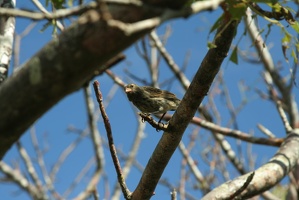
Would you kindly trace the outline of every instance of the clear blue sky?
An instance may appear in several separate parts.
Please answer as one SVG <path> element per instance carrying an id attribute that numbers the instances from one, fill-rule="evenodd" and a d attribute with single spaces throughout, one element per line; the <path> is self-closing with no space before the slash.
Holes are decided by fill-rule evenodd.
<path id="1" fill-rule="evenodd" d="M 276 111 L 275 105 L 264 100 L 260 100 L 259 96 L 254 92 L 254 88 L 262 88 L 263 81 L 260 73 L 262 68 L 260 64 L 248 64 L 239 57 L 239 66 L 229 62 L 227 57 L 223 64 L 222 71 L 231 95 L 232 101 L 236 107 L 241 103 L 241 95 L 237 85 L 241 79 L 252 89 L 247 94 L 249 102 L 239 114 L 237 121 L 240 130 L 253 133 L 258 136 L 263 136 L 256 127 L 257 123 L 263 124 L 280 137 L 284 137 L 283 127 Z M 48 169 L 50 169 L 66 146 L 72 142 L 78 135 L 67 132 L 67 127 L 73 126 L 79 129 L 86 129 L 87 121 L 83 92 L 80 90 L 66 97 L 38 120 L 34 126 L 41 145 L 49 151 L 45 154 L 45 159 Z M 172 27 L 172 35 L 168 41 L 166 47 L 178 65 L 182 66 L 187 52 L 191 52 L 190 61 L 186 70 L 187 77 L 191 80 L 207 50 L 207 40 L 211 41 L 213 36 L 208 37 L 208 32 L 214 21 L 219 16 L 220 12 L 206 12 L 194 16 L 186 20 L 174 20 L 169 23 Z M 109 116 L 113 131 L 115 144 L 126 153 L 130 148 L 135 134 L 136 124 L 135 113 L 121 88 L 118 88 L 114 97 L 107 108 L 107 112 Z M 93 154 L 92 147 L 90 139 L 85 139 L 63 165 L 58 175 L 55 185 L 57 191 L 63 193 Z M 45 44 L 51 39 L 51 27 L 44 32 L 40 32 L 45 21 L 38 23 L 28 36 L 22 40 L 20 56 L 20 62 L 23 63 L 36 53 Z M 130 81 L 129 77 L 124 73 L 124 69 L 128 69 L 132 73 L 149 81 L 146 65 L 138 56 L 133 45 L 125 51 L 127 57 L 125 61 L 113 67 L 112 71 L 118 75 L 125 81 Z M 140 163 L 145 166 L 161 136 L 162 132 L 158 132 L 150 126 L 146 125 L 145 137 L 142 142 L 137 158 Z M 271 51 L 275 63 L 281 62 L 287 74 L 290 67 L 284 60 L 281 50 L 280 42 L 282 35 L 278 29 L 273 28 L 273 32 L 266 42 L 272 46 Z M 178 184 L 181 154 L 177 150 L 164 172 L 163 177 L 173 184 Z M 27 194 L 22 193 L 18 188 L 9 184 L 1 184 L 0 195 L 2 199 L 29 199 Z M 253 156 L 257 156 L 257 165 L 263 163 L 276 152 L 276 148 L 253 145 Z M 112 191 L 116 175 L 112 165 L 109 153 L 105 147 L 106 166 L 105 171 L 111 183 L 110 187 Z M 105 99 L 114 83 L 106 74 L 95 78 L 100 82 L 102 92 Z M 222 125 L 226 126 L 230 117 L 226 109 L 224 99 L 217 97 L 215 101 L 222 114 Z M 131 191 L 135 189 L 142 174 L 134 168 L 127 179 L 128 186 Z M 159 184 L 152 199 L 169 199 L 169 189 Z M 4 161 L 11 164 L 21 160 L 14 146 L 6 155 Z M 161 72 L 159 78 L 161 82 L 173 76 L 163 60 L 160 67 Z M 200 160 L 201 148 L 196 148 L 193 152 L 202 172 L 207 172 L 209 166 Z M 28 130 L 22 137 L 21 141 L 31 155 L 34 154 Z M 170 90 L 180 98 L 185 94 L 182 88 L 176 80 Z M 241 50 L 254 50 L 247 36 L 243 36 L 240 46 Z M 16 32 L 21 33 L 31 20 L 17 19 Z M 201 129 L 199 135 L 199 143 L 206 142 L 210 136 L 209 132 Z M 182 141 L 187 143 L 194 126 L 189 126 Z M 244 30 L 244 26 L 240 25 L 234 44 L 239 40 Z M 84 188 L 86 184 L 80 184 L 69 197 L 74 196 Z M 33 8 L 27 3 L 18 1 L 18 8 Z M 101 135 L 105 136 L 104 124 L 100 121 L 98 125 Z M 239 174 L 230 166 L 231 179 Z M 165 29 L 165 24 L 158 29 L 158 33 L 163 33 Z M 236 147 L 236 139 L 229 139 L 232 146 Z M 242 150 L 245 155 L 247 145 L 242 144 Z M 98 191 L 102 193 L 103 184 L 102 180 Z M 199 198 L 200 192 L 191 192 Z M 83 183 L 87 183 L 88 179 L 83 179 Z"/>

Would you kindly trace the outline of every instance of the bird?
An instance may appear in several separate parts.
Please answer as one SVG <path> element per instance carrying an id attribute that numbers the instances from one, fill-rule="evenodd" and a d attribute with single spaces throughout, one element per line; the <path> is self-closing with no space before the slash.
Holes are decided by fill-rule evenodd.
<path id="1" fill-rule="evenodd" d="M 159 123 L 160 123 L 167 111 L 172 111 L 176 110 L 181 101 L 181 100 L 176 97 L 176 95 L 168 91 L 149 86 L 139 86 L 135 84 L 129 84 L 124 87 L 125 88 L 125 92 L 130 102 L 131 101 L 142 113 L 149 114 L 162 114 L 162 116 L 158 122 Z"/>

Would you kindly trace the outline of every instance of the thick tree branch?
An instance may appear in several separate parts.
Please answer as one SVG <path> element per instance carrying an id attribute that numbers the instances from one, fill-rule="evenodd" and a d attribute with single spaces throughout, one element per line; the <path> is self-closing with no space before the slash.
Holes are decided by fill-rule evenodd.
<path id="1" fill-rule="evenodd" d="M 30 125 L 60 100 L 67 95 L 79 89 L 89 78 L 93 76 L 95 70 L 102 72 L 106 71 L 105 63 L 152 29 L 142 30 L 129 36 L 125 35 L 122 30 L 108 26 L 106 21 L 103 21 L 98 10 L 91 10 L 80 17 L 78 21 L 73 24 L 54 40 L 49 43 L 42 49 L 19 70 L 3 83 L 0 88 L 0 109 L 1 113 L 0 118 L 0 160 L 4 156 L 6 152 L 12 145 Z M 155 17 L 162 16 L 165 10 L 170 10 L 162 7 L 146 6 L 122 5 L 118 3 L 116 4 L 109 4 L 108 8 L 114 20 L 118 20 L 124 23 L 132 23 Z M 188 1 L 177 1 L 170 2 L 171 9 L 174 5 L 182 5 Z M 152 1 L 157 5 L 167 5 L 168 0 L 161 0 L 159 1 Z M 211 1 L 210 7 L 206 6 L 203 8 L 210 9 L 215 7 L 214 1 Z M 151 0 L 146 3 L 150 4 Z"/>
<path id="2" fill-rule="evenodd" d="M 201 64 L 181 103 L 170 121 L 166 132 L 163 135 L 151 157 L 147 165 L 139 183 L 132 195 L 132 199 L 149 199 L 152 195 L 159 180 L 172 155 L 179 144 L 184 132 L 203 99 L 207 94 L 212 83 L 221 66 L 222 62 L 227 55 L 238 23 L 237 21 L 223 21 L 216 36 L 215 41 L 216 48 L 210 49 Z"/>
<path id="3" fill-rule="evenodd" d="M 287 137 L 274 157 L 267 163 L 256 170 L 255 169 L 255 174 L 252 180 L 249 184 L 247 188 L 237 197 L 240 199 L 247 199 L 259 194 L 270 189 L 282 180 L 292 169 L 296 164 L 299 157 L 299 129 L 292 131 Z M 238 190 L 246 180 L 250 172 L 231 181 L 226 182 L 213 190 L 204 197 L 203 196 L 202 200 L 216 199 L 225 199 L 231 196 L 232 192 Z"/>

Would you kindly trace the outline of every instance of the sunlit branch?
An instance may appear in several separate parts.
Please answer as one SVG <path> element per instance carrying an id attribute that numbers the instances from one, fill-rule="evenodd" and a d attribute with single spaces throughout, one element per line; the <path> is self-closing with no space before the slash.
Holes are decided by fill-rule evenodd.
<path id="1" fill-rule="evenodd" d="M 15 144 L 17 144 L 17 147 L 22 159 L 23 159 L 24 162 L 27 170 L 31 178 L 34 182 L 35 185 L 41 196 L 43 196 L 44 199 L 48 199 L 48 197 L 46 194 L 45 188 L 43 186 L 41 181 L 38 176 L 34 166 L 29 155 L 28 154 L 25 148 L 22 146 L 20 141 L 19 141 Z"/>
<path id="2" fill-rule="evenodd" d="M 293 168 L 297 164 L 299 147 L 299 128 L 289 133 L 276 154 L 265 164 L 255 170 L 255 174 L 252 180 L 245 190 L 238 196 L 243 199 L 247 199 L 268 190 L 274 186 L 282 180 Z M 206 200 L 210 199 L 220 192 L 221 194 L 221 198 L 225 199 L 231 196 L 231 191 L 238 190 L 246 180 L 250 173 L 236 178 L 219 186 L 213 190 L 201 199 Z"/>
<path id="3" fill-rule="evenodd" d="M 81 170 L 77 175 L 74 180 L 64 192 L 63 195 L 64 199 L 67 199 L 70 194 L 81 181 L 82 183 L 82 179 L 87 175 L 89 171 L 94 165 L 95 161 L 94 157 L 91 157 L 86 163 Z M 79 200 L 83 200 L 93 192 L 93 191 L 97 188 L 89 186 L 92 184 L 90 184 L 94 179 L 95 178 L 97 178 L 98 174 L 102 173 L 98 170 L 93 175 L 93 176 L 89 182 L 88 186 L 76 197 L 73 199 Z M 99 180 L 95 179 L 95 181 L 97 181 Z M 88 190 L 89 189 L 91 190 Z"/>
<path id="4" fill-rule="evenodd" d="M 247 29 L 251 38 L 252 42 L 260 56 L 262 62 L 265 70 L 265 77 L 267 77 L 276 86 L 281 94 L 281 95 L 283 102 L 287 107 L 286 111 L 289 115 L 290 119 L 290 123 L 292 127 L 295 127 L 295 125 L 299 120 L 299 115 L 296 100 L 295 102 L 294 97 L 291 93 L 290 87 L 289 86 L 281 76 L 278 70 L 275 66 L 271 55 L 267 47 L 264 42 L 252 16 L 252 11 L 248 8 L 246 12 L 245 23 Z M 276 98 L 275 101 L 277 100 Z"/>
<path id="5" fill-rule="evenodd" d="M 192 172 L 195 177 L 195 178 L 201 186 L 204 194 L 210 191 L 211 190 L 209 185 L 205 178 L 199 170 L 197 165 L 196 165 L 194 160 L 193 159 L 189 154 L 189 153 L 186 148 L 183 142 L 180 142 L 179 147 L 179 149 L 183 156 L 186 160 L 188 164 L 188 165 Z"/>
<path id="6" fill-rule="evenodd" d="M 45 9 L 44 7 L 40 2 L 39 0 L 31 0 L 42 13 L 49 15 L 51 15 L 51 13 L 47 11 L 46 7 Z M 64 30 L 64 27 L 60 21 L 56 21 L 56 24 L 58 28 L 62 31 Z"/>
<path id="7" fill-rule="evenodd" d="M 281 117 L 282 122 L 283 122 L 286 133 L 290 133 L 293 130 L 291 126 L 290 125 L 285 112 L 284 111 L 282 107 L 282 103 L 279 101 L 276 102 L 278 112 L 280 117 Z"/>
<path id="8" fill-rule="evenodd" d="M 161 41 L 155 31 L 150 32 L 150 36 L 156 46 L 164 59 L 170 68 L 176 76 L 180 82 L 181 82 L 185 89 L 186 90 L 190 84 L 190 82 L 188 79 L 180 69 L 178 65 L 175 62 L 171 55 L 169 54 Z"/>
<path id="9" fill-rule="evenodd" d="M 42 151 L 40 148 L 36 134 L 35 130 L 35 126 L 30 129 L 30 133 L 32 142 L 35 152 L 37 156 L 37 160 L 38 164 L 41 169 L 44 181 L 45 181 L 47 189 L 49 190 L 52 196 L 56 198 L 60 198 L 59 194 L 56 191 L 54 186 L 53 181 L 49 175 L 48 170 L 45 163 L 44 158 L 44 156 Z"/>
<path id="10" fill-rule="evenodd" d="M 275 138 L 276 136 L 268 129 L 261 124 L 257 124 L 258 129 L 267 136 L 271 138 Z"/>
<path id="11" fill-rule="evenodd" d="M 31 196 L 37 199 L 46 200 L 42 195 L 40 195 L 40 191 L 35 187 L 29 183 L 29 181 L 21 174 L 19 170 L 15 170 L 13 169 L 3 161 L 0 161 L 0 171 L 6 175 L 9 179 L 13 181 L 21 188 L 25 191 Z"/>

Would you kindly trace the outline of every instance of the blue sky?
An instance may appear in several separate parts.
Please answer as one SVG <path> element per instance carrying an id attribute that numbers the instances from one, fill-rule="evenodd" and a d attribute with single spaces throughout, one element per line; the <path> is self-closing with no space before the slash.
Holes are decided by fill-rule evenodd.
<path id="1" fill-rule="evenodd" d="M 241 94 L 238 89 L 238 84 L 241 79 L 252 89 L 246 95 L 250 101 L 238 115 L 237 123 L 240 129 L 245 132 L 252 132 L 259 137 L 263 136 L 256 127 L 257 123 L 263 124 L 280 137 L 284 137 L 284 131 L 274 104 L 259 98 L 254 88 L 265 89 L 261 75 L 262 68 L 261 64 L 249 64 L 239 59 L 239 65 L 235 65 L 226 58 L 222 66 L 225 82 L 230 92 L 233 104 L 237 107 L 241 101 Z M 84 130 L 87 126 L 86 110 L 82 89 L 63 99 L 39 119 L 35 123 L 34 127 L 41 146 L 47 148 L 45 159 L 48 169 L 52 167 L 61 153 L 78 135 L 67 131 L 67 128 L 72 126 Z M 180 67 L 183 63 L 187 52 L 192 52 L 186 72 L 186 76 L 191 80 L 207 50 L 207 40 L 211 41 L 214 35 L 208 36 L 208 32 L 213 23 L 220 15 L 219 11 L 198 14 L 185 20 L 180 19 L 171 21 L 158 29 L 159 34 L 164 33 L 166 25 L 172 25 L 172 35 L 168 41 L 166 48 Z M 135 118 L 136 112 L 120 87 L 106 109 L 111 123 L 116 146 L 126 152 L 130 149 L 135 133 L 137 123 Z M 88 161 L 93 155 L 91 139 L 87 137 L 80 144 L 59 171 L 55 185 L 58 192 L 63 193 Z M 45 44 L 52 39 L 50 28 L 40 33 L 44 21 L 38 23 L 28 36 L 23 39 L 21 45 L 20 62 L 23 63 L 36 53 Z M 149 81 L 146 64 L 138 57 L 134 45 L 124 52 L 127 56 L 125 61 L 113 67 L 112 71 L 126 81 L 130 80 L 123 70 L 127 69 L 134 74 Z M 145 166 L 161 136 L 162 132 L 158 132 L 146 124 L 145 135 L 136 160 Z M 280 41 L 282 37 L 281 33 L 277 28 L 273 28 L 272 32 L 267 41 L 272 46 L 271 51 L 275 64 L 280 61 L 286 74 L 291 67 L 284 60 L 281 50 Z M 181 155 L 177 150 L 164 171 L 163 177 L 173 184 L 177 185 L 180 169 Z M 200 159 L 202 149 L 211 136 L 209 132 L 200 128 L 198 142 L 205 141 L 202 146 L 193 150 L 194 159 L 198 160 L 201 172 L 208 172 L 209 166 Z M 27 194 L 22 193 L 18 188 L 9 184 L 1 184 L 0 191 L 2 199 L 29 199 Z M 258 166 L 275 154 L 276 148 L 258 145 L 253 145 L 253 156 L 257 157 Z M 109 178 L 111 191 L 113 189 L 116 175 L 107 148 L 105 148 L 105 156 L 106 160 L 105 173 Z M 106 75 L 94 78 L 100 82 L 104 98 L 108 95 L 114 82 Z M 223 116 L 221 125 L 226 126 L 230 117 L 223 99 L 218 96 L 214 100 Z M 133 168 L 127 180 L 128 187 L 131 191 L 135 189 L 141 176 L 139 171 Z M 169 198 L 169 189 L 158 184 L 155 194 L 152 199 L 164 199 Z M 160 74 L 159 81 L 163 82 L 173 76 L 163 60 L 160 66 Z M 5 156 L 4 161 L 10 163 L 19 162 L 20 158 L 14 146 Z M 31 155 L 35 155 L 32 147 L 29 130 L 22 136 L 21 141 Z M 181 99 L 185 92 L 176 80 L 170 90 Z M 243 37 L 239 47 L 244 50 L 254 50 L 247 35 Z M 31 20 L 17 19 L 16 32 L 21 33 Z M 188 143 L 190 133 L 196 128 L 190 125 L 183 138 L 184 143 Z M 101 120 L 97 124 L 102 137 L 106 138 L 104 126 Z M 71 195 L 69 199 L 83 190 L 86 184 L 80 184 Z M 245 27 L 241 24 L 238 29 L 238 33 L 235 39 L 234 44 L 238 41 Z M 230 176 L 233 178 L 239 174 L 229 165 Z M 192 194 L 199 197 L 201 193 L 190 189 L 192 185 L 189 183 L 188 188 Z M 227 139 L 236 150 L 236 139 Z M 17 5 L 22 8 L 31 6 L 23 2 Z M 101 195 L 103 191 L 103 180 L 98 187 Z M 242 143 L 242 152 L 246 153 L 247 144 Z M 85 178 L 82 182 L 86 183 L 89 179 Z M 92 169 L 87 175 L 92 174 Z M 298 91 L 297 86 L 293 90 Z M 218 171 L 215 175 L 221 175 Z M 260 24 L 265 27 L 264 23 Z"/>

